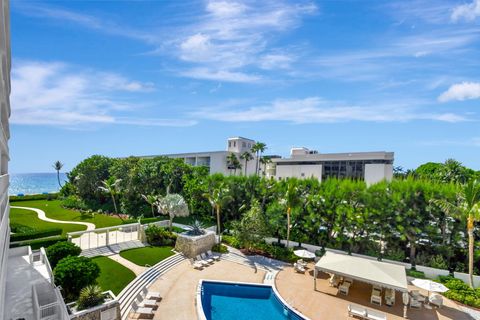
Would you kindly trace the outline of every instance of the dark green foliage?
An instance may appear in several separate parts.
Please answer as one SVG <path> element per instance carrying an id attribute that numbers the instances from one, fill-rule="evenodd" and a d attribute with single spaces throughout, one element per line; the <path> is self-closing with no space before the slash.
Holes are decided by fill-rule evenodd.
<path id="1" fill-rule="evenodd" d="M 215 244 L 212 248 L 213 253 L 214 252 L 221 253 L 228 253 L 228 249 L 225 245 L 219 244 Z"/>
<path id="2" fill-rule="evenodd" d="M 12 233 L 25 233 L 34 232 L 35 230 L 35 228 L 25 225 L 17 223 L 10 222 L 10 228 Z"/>
<path id="3" fill-rule="evenodd" d="M 236 237 L 232 236 L 225 235 L 223 236 L 222 237 L 222 241 L 228 245 L 235 248 L 239 248 L 240 247 L 240 243 L 238 239 Z"/>
<path id="4" fill-rule="evenodd" d="M 406 272 L 407 276 L 408 276 L 421 279 L 426 279 L 424 272 L 411 269 L 407 269 Z"/>
<path id="5" fill-rule="evenodd" d="M 100 269 L 98 265 L 90 259 L 85 257 L 69 256 L 60 260 L 53 271 L 56 285 L 60 285 L 64 291 L 66 299 L 70 301 L 77 299 L 81 289 L 89 285 L 95 284 L 96 280 L 100 273 Z"/>
<path id="6" fill-rule="evenodd" d="M 46 248 L 46 254 L 53 269 L 60 260 L 66 257 L 71 256 L 77 256 L 82 252 L 81 248 L 70 242 L 58 242 Z"/>
<path id="7" fill-rule="evenodd" d="M 89 285 L 82 289 L 80 292 L 79 298 L 77 302 L 77 308 L 78 310 L 82 310 L 94 307 L 101 304 L 105 301 L 104 294 L 103 295 L 102 290 L 99 286 L 95 285 Z"/>
<path id="8" fill-rule="evenodd" d="M 175 243 L 177 237 L 176 234 L 170 231 L 165 228 L 156 226 L 154 225 L 149 225 L 145 230 L 146 237 L 149 244 L 156 246 L 173 246 Z"/>
<path id="9" fill-rule="evenodd" d="M 50 193 L 48 194 L 41 194 L 31 195 L 17 196 L 11 195 L 9 198 L 10 202 L 14 202 L 34 200 L 54 200 L 58 198 L 59 194 L 57 193 Z"/>
<path id="10" fill-rule="evenodd" d="M 11 235 L 10 237 L 10 241 L 12 242 L 21 241 L 25 240 L 42 238 L 47 237 L 54 236 L 62 234 L 62 229 L 60 228 L 48 228 L 50 229 L 46 229 L 35 231 L 36 230 L 20 233 L 16 233 Z"/>
<path id="11" fill-rule="evenodd" d="M 18 242 L 14 244 L 10 244 L 10 248 L 20 247 L 25 246 L 31 246 L 32 250 L 36 250 L 42 248 L 40 247 L 44 247 L 44 248 L 59 242 L 66 242 L 67 238 L 63 236 L 59 236 L 57 237 L 53 237 L 46 239 L 40 239 L 32 240 L 28 241 Z"/>
<path id="12" fill-rule="evenodd" d="M 468 285 L 461 280 L 448 276 L 439 276 L 439 281 L 445 285 L 450 290 L 442 294 L 446 297 L 464 304 L 469 305 L 475 307 L 480 307 L 480 289 L 473 289 Z"/>
<path id="13" fill-rule="evenodd" d="M 203 224 L 198 220 L 195 220 L 189 225 L 190 229 L 187 233 L 190 235 L 196 236 L 205 234 L 205 232 Z"/>

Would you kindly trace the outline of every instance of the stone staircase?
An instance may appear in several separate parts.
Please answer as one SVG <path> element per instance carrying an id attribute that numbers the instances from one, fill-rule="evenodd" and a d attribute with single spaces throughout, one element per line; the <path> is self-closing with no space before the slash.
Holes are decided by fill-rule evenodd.
<path id="1" fill-rule="evenodd" d="M 147 287 L 159 278 L 160 276 L 186 259 L 182 254 L 178 253 L 158 263 L 141 274 L 136 278 L 126 287 L 121 291 L 117 297 L 120 304 L 121 318 L 123 320 L 127 319 L 128 315 L 130 311 L 132 302 L 134 301 L 137 295 L 141 292 L 142 288 Z"/>

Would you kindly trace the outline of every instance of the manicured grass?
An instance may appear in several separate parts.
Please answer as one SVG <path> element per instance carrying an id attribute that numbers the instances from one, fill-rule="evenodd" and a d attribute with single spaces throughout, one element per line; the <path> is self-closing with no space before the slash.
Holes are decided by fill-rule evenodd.
<path id="1" fill-rule="evenodd" d="M 131 270 L 125 267 L 117 262 L 110 259 L 106 257 L 101 256 L 91 259 L 96 263 L 97 263 L 101 270 L 100 276 L 97 278 L 97 282 L 100 287 L 105 291 L 110 290 L 116 295 L 120 293 L 122 289 L 128 285 L 136 276 Z"/>
<path id="2" fill-rule="evenodd" d="M 149 247 L 138 248 L 125 250 L 120 252 L 120 256 L 140 266 L 144 266 L 147 264 L 152 266 L 161 261 L 173 255 L 175 253 L 171 251 L 173 248 L 169 246 L 155 247 L 157 246 L 151 246 Z"/>
<path id="3" fill-rule="evenodd" d="M 86 222 L 94 223 L 98 229 L 99 228 L 113 226 L 122 224 L 122 220 L 117 217 L 108 215 L 95 213 L 93 218 L 89 215 L 83 215 L 78 211 L 62 208 L 60 200 L 54 200 L 50 201 L 44 200 L 33 200 L 35 201 L 30 201 L 12 202 L 11 205 L 14 206 L 33 207 L 43 210 L 49 218 L 59 220 L 69 221 Z M 55 224 L 55 226 L 61 227 L 63 225 Z M 82 229 L 77 230 L 86 230 L 82 226 Z"/>
<path id="4" fill-rule="evenodd" d="M 49 222 L 44 221 L 39 219 L 36 212 L 30 210 L 20 209 L 11 208 L 10 215 L 10 224 L 18 224 L 22 225 L 27 226 L 36 230 L 40 230 L 54 228 L 62 228 L 62 235 L 66 235 L 67 232 L 70 232 L 86 230 L 86 226 L 71 224 L 60 224 Z"/>

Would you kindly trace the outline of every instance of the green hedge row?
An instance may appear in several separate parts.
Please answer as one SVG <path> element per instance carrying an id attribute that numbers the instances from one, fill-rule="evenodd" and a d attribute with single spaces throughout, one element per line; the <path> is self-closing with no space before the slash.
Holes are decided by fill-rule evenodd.
<path id="1" fill-rule="evenodd" d="M 21 196 L 15 195 L 11 195 L 9 198 L 10 202 L 26 201 L 35 200 L 54 200 L 58 198 L 60 194 L 56 193 L 48 193 L 50 194 L 45 194 L 27 195 Z"/>
<path id="2" fill-rule="evenodd" d="M 59 237 L 54 237 L 46 239 L 39 239 L 20 242 L 18 242 L 14 244 L 10 244 L 10 248 L 20 247 L 25 246 L 30 246 L 34 250 L 42 248 L 40 247 L 45 247 L 45 248 L 58 242 L 65 241 L 67 241 L 67 237 L 61 236 L 57 236 Z"/>
<path id="3" fill-rule="evenodd" d="M 465 283 L 461 280 L 448 276 L 439 276 L 438 278 L 440 282 L 444 284 L 450 290 L 442 294 L 446 297 L 464 304 L 478 308 L 480 307 L 480 288 L 472 289 L 469 285 Z"/>
<path id="4" fill-rule="evenodd" d="M 10 237 L 10 241 L 13 242 L 27 240 L 36 239 L 53 236 L 60 235 L 62 234 L 62 229 L 60 228 L 48 228 L 50 229 L 45 229 L 36 231 L 32 231 L 23 233 L 16 233 L 11 235 Z"/>

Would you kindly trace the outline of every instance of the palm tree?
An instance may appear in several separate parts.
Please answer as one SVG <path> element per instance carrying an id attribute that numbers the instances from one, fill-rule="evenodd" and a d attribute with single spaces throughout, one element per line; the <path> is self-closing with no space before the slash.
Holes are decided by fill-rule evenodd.
<path id="1" fill-rule="evenodd" d="M 255 174 L 258 175 L 259 169 L 259 162 L 261 155 L 266 149 L 267 148 L 265 143 L 259 142 L 257 142 L 252 146 L 251 151 L 255 153 L 256 153 L 256 169 Z"/>
<path id="2" fill-rule="evenodd" d="M 157 201 L 157 199 L 158 197 L 154 195 L 145 195 L 141 194 L 142 198 L 151 206 L 152 217 L 155 217 L 154 210 L 155 212 L 154 207 Z"/>
<path id="3" fill-rule="evenodd" d="M 209 193 L 203 194 L 208 200 L 212 207 L 216 211 L 217 225 L 217 234 L 220 235 L 221 231 L 220 223 L 221 225 L 220 215 L 221 207 L 225 205 L 228 202 L 232 200 L 232 197 L 229 195 L 230 189 L 222 183 L 218 186 L 213 188 Z"/>
<path id="4" fill-rule="evenodd" d="M 253 158 L 253 157 L 250 152 L 246 151 L 239 157 L 245 161 L 245 177 L 247 174 L 247 169 L 248 161 L 252 160 Z"/>
<path id="5" fill-rule="evenodd" d="M 119 193 L 118 186 L 122 180 L 120 179 L 116 179 L 116 180 L 112 182 L 112 180 L 104 180 L 100 182 L 101 184 L 102 185 L 97 188 L 100 190 L 105 193 L 106 193 L 110 194 L 113 202 L 115 213 L 119 218 L 123 221 L 122 217 L 119 215 L 117 207 L 116 202 L 115 196 Z"/>
<path id="6" fill-rule="evenodd" d="M 290 231 L 291 225 L 290 227 L 291 213 L 292 209 L 297 208 L 300 204 L 301 206 L 301 199 L 300 201 L 299 191 L 295 180 L 291 179 L 289 179 L 286 192 L 284 195 L 283 199 L 281 199 L 281 203 L 287 207 L 287 249 L 289 245 Z"/>
<path id="7" fill-rule="evenodd" d="M 178 217 L 184 217 L 189 216 L 188 206 L 185 201 L 183 197 L 179 194 L 167 194 L 167 195 L 158 199 L 156 203 L 160 212 L 165 215 L 169 215 L 169 227 L 171 231 L 173 223 L 173 218 Z"/>
<path id="8" fill-rule="evenodd" d="M 227 166 L 231 174 L 231 170 L 235 170 L 236 172 L 236 163 L 238 163 L 239 162 L 237 157 L 234 153 L 230 153 L 227 157 Z"/>
<path id="9" fill-rule="evenodd" d="M 474 251 L 474 233 L 475 222 L 480 221 L 480 181 L 471 179 L 467 184 L 463 186 L 461 190 L 457 195 L 458 206 L 444 200 L 434 200 L 433 202 L 440 206 L 445 213 L 453 217 L 466 220 L 467 224 L 467 230 L 469 246 L 468 257 L 470 286 L 473 288 L 473 273 Z"/>
<path id="10" fill-rule="evenodd" d="M 265 157 L 261 157 L 259 160 L 260 164 L 264 165 L 263 166 L 263 170 L 262 175 L 265 176 L 266 174 L 266 166 L 267 164 L 272 162 L 270 157 L 266 156 Z"/>
<path id="11" fill-rule="evenodd" d="M 60 187 L 61 189 L 62 187 L 60 180 L 60 170 L 63 168 L 64 164 L 59 161 L 55 161 L 57 162 L 54 162 L 53 167 L 57 172 L 57 180 Z"/>

